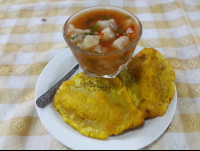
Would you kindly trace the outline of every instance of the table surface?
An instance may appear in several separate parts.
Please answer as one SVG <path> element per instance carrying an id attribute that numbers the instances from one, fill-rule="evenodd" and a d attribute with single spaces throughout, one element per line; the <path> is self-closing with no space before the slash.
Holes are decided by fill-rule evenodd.
<path id="1" fill-rule="evenodd" d="M 38 117 L 35 107 L 35 102 L 34 98 L 35 88 L 39 75 L 50 60 L 63 50 L 68 47 L 63 38 L 62 33 L 63 24 L 70 15 L 81 9 L 92 6 L 104 5 L 119 6 L 135 14 L 141 20 L 143 27 L 143 36 L 138 45 L 145 47 L 153 47 L 160 51 L 173 67 L 176 74 L 176 84 L 178 95 L 178 101 L 175 115 L 170 125 L 163 135 L 157 140 L 143 149 L 200 149 L 200 61 L 199 57 L 200 53 L 200 0 L 101 0 L 6 0 L 0 0 L 0 149 L 68 149 L 49 134 Z"/>

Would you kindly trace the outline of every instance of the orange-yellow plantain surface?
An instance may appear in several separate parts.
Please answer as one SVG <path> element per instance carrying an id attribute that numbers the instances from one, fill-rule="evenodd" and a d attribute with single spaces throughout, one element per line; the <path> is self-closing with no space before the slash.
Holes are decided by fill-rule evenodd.
<path id="1" fill-rule="evenodd" d="M 135 107 L 132 103 L 129 93 L 118 78 L 113 79 L 109 79 L 92 77 L 88 77 L 81 73 L 74 77 L 69 80 L 64 82 L 59 89 L 56 94 L 54 100 L 54 105 L 56 109 L 62 116 L 65 122 L 70 124 L 73 128 L 77 130 L 84 135 L 87 136 L 100 139 L 106 139 L 110 135 L 116 135 L 120 133 L 129 128 L 133 128 L 142 124 L 144 119 L 144 114 Z"/>
<path id="2" fill-rule="evenodd" d="M 133 104 L 137 106 L 145 115 L 145 118 L 152 118 L 158 116 L 163 116 L 166 112 L 168 105 L 171 101 L 173 97 L 175 89 L 174 81 L 175 79 L 175 74 L 169 62 L 163 57 L 161 53 L 156 50 L 152 48 L 145 48 L 140 52 L 132 59 L 128 65 L 118 76 L 119 78 L 127 89 L 131 97 Z"/>

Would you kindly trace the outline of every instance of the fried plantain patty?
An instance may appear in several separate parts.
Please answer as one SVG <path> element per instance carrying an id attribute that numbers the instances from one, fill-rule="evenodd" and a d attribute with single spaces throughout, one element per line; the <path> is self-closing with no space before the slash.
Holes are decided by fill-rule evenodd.
<path id="1" fill-rule="evenodd" d="M 127 89 L 131 97 L 133 104 L 144 113 L 146 118 L 152 118 L 158 116 L 162 116 L 165 114 L 169 104 L 173 98 L 175 87 L 174 81 L 175 79 L 175 74 L 169 62 L 163 57 L 161 53 L 156 50 L 152 48 L 145 48 L 134 57 L 132 59 L 129 63 L 127 67 L 117 76 L 122 82 Z"/>
<path id="2" fill-rule="evenodd" d="M 57 92 L 54 99 L 54 106 L 58 112 L 62 115 L 63 120 L 84 135 L 87 136 L 100 139 L 106 139 L 110 135 L 116 135 L 120 133 L 129 128 L 133 128 L 142 124 L 144 120 L 144 114 L 139 110 L 135 107 L 131 101 L 131 97 L 126 89 L 118 78 L 113 79 L 109 79 L 93 77 L 88 77 L 81 73 L 67 81 L 63 83 Z"/>

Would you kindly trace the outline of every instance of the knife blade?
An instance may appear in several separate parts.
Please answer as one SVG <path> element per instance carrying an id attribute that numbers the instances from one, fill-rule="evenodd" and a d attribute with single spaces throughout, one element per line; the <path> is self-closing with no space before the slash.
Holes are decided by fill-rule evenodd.
<path id="1" fill-rule="evenodd" d="M 46 92 L 36 100 L 36 102 L 37 106 L 41 108 L 45 108 L 52 100 L 55 95 L 56 92 L 64 81 L 68 80 L 79 68 L 79 64 L 78 64 L 68 73 L 59 81 L 52 87 Z"/>

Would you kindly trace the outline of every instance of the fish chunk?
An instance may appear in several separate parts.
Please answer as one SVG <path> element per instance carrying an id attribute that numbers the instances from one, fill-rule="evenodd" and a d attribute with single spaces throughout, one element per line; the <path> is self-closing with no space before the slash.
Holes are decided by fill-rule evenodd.
<path id="1" fill-rule="evenodd" d="M 97 46 L 99 43 L 99 41 L 100 37 L 95 35 L 87 35 L 84 40 L 82 44 L 82 48 L 85 50 L 90 49 Z"/>
<path id="2" fill-rule="evenodd" d="M 68 35 L 71 35 L 71 37 L 74 37 L 78 35 L 79 36 L 73 39 L 69 39 L 72 40 L 70 41 L 75 43 L 80 42 L 78 43 L 83 42 L 84 38 L 84 36 L 80 34 L 84 33 L 88 33 L 91 31 L 89 30 L 76 29 L 74 25 L 70 24 L 68 30 Z"/>
<path id="3" fill-rule="evenodd" d="M 74 25 L 70 24 L 68 30 L 68 35 L 71 35 L 73 37 L 79 34 L 81 34 L 87 32 L 87 33 L 91 31 L 88 29 L 84 30 L 80 29 L 76 29 Z"/>
<path id="4" fill-rule="evenodd" d="M 107 41 L 110 39 L 115 37 L 115 35 L 113 31 L 108 27 L 104 29 L 101 33 L 105 34 L 103 35 L 105 36 L 101 37 L 102 40 Z"/>
<path id="5" fill-rule="evenodd" d="M 129 37 L 125 36 L 123 36 L 119 38 L 113 42 L 112 46 L 113 46 L 119 49 L 123 49 L 128 43 L 130 43 Z"/>
<path id="6" fill-rule="evenodd" d="M 103 21 L 99 21 L 97 22 L 98 26 L 99 29 L 102 30 L 108 27 L 112 30 L 117 30 L 118 28 L 118 27 L 114 19 L 109 19 L 111 20 Z"/>
<path id="7" fill-rule="evenodd" d="M 79 34 L 86 33 L 84 32 L 88 33 L 91 31 L 87 29 L 85 30 L 79 29 L 75 29 L 73 33 L 74 36 Z"/>
<path id="8" fill-rule="evenodd" d="M 116 135 L 123 132 L 124 130 L 138 126 L 142 124 L 144 120 L 144 114 L 140 111 L 132 104 L 131 99 L 126 89 L 122 84 L 118 78 L 108 79 L 104 78 L 90 77 L 85 76 L 82 72 L 69 80 L 64 82 L 56 93 L 53 104 L 56 109 L 62 116 L 63 120 L 67 123 L 73 128 L 77 130 L 82 134 L 86 136 L 95 138 L 100 139 L 105 139 L 111 135 Z"/>

